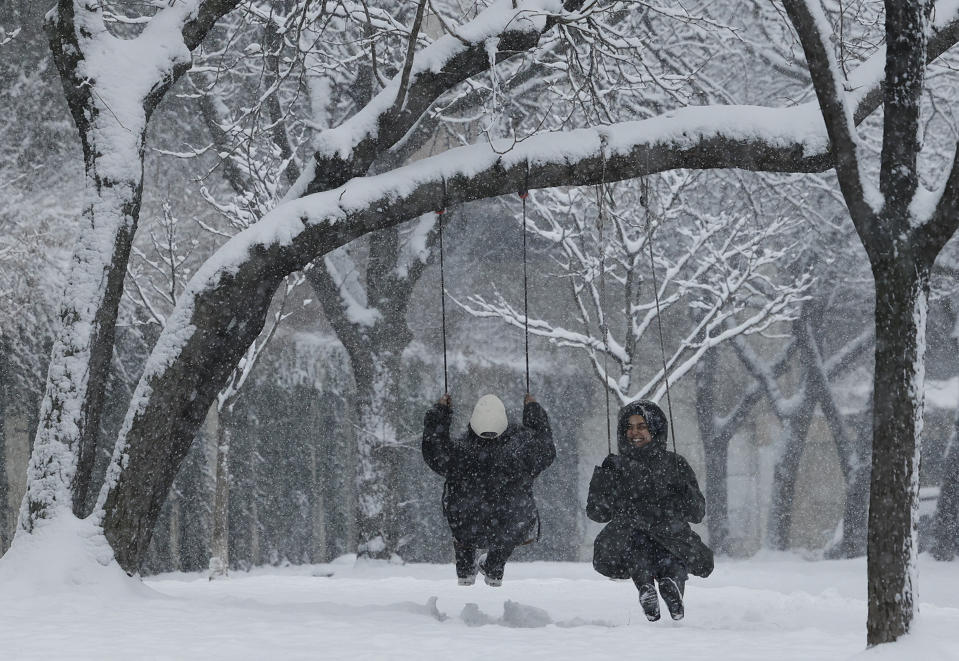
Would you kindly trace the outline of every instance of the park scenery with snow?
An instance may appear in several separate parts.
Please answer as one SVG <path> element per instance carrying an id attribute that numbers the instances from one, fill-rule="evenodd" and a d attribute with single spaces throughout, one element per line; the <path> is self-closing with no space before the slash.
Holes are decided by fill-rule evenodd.
<path id="1" fill-rule="evenodd" d="M 457 585 L 451 564 L 392 564 L 382 561 L 359 561 L 349 554 L 327 564 L 259 568 L 211 582 L 205 573 L 169 573 L 141 580 L 124 575 L 87 522 L 72 520 L 40 531 L 36 539 L 15 546 L 0 562 L 0 642 L 3 659 L 195 659 L 205 661 L 251 659 L 601 659 L 821 661 L 846 659 L 944 661 L 959 659 L 959 565 L 920 557 L 919 614 L 912 632 L 895 643 L 865 650 L 862 627 L 866 612 L 865 559 L 814 561 L 797 554 L 766 552 L 744 560 L 721 559 L 709 579 L 691 578 L 687 586 L 685 620 L 646 622 L 631 581 L 611 581 L 595 573 L 588 563 L 524 562 L 509 563 L 502 587 Z"/>
<path id="2" fill-rule="evenodd" d="M 959 0 L 781 0 L 475 0 L 51 0 L 0 4 L 0 323 L 0 659 L 764 659 L 959 659 L 959 239 L 959 121 Z M 713 575 L 687 582 L 685 620 L 646 621 L 633 583 L 605 579 L 589 563 L 597 527 L 584 519 L 588 477 L 613 449 L 618 407 L 644 398 L 668 409 L 671 447 L 695 469 L 707 516 L 662 507 L 681 528 L 689 521 L 717 555 Z M 556 461 L 535 477 L 542 537 L 507 564 L 504 585 L 457 586 L 442 493 L 451 473 L 424 463 L 422 414 L 446 392 L 453 397 L 455 435 L 481 394 L 500 393 L 516 423 L 530 394 L 549 412 Z"/>

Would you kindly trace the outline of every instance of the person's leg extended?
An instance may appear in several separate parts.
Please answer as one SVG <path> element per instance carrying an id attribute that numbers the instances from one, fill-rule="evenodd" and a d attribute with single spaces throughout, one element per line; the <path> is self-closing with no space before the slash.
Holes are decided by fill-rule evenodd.
<path id="1" fill-rule="evenodd" d="M 472 543 L 459 541 L 454 539 L 455 566 L 459 585 L 465 586 L 472 585 L 475 581 L 477 571 L 476 564 L 476 548 Z"/>
<path id="2" fill-rule="evenodd" d="M 673 620 L 681 620 L 684 616 L 684 605 L 683 600 L 684 588 L 688 575 L 685 565 L 675 556 L 664 549 L 656 564 L 655 577 L 658 583 L 659 593 L 666 605 Z"/>
<path id="3" fill-rule="evenodd" d="M 651 622 L 660 619 L 659 599 L 654 582 L 655 572 L 660 554 L 661 547 L 643 532 L 637 532 L 632 539 L 633 563 L 632 561 L 631 577 L 639 593 L 639 601 L 646 617 Z"/>

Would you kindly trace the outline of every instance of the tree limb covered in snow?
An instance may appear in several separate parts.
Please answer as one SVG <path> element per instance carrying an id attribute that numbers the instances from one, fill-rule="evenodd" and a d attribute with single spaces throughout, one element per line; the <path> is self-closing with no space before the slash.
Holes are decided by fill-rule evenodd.
<path id="1" fill-rule="evenodd" d="M 456 38 L 448 33 L 409 60 L 410 72 L 404 85 L 401 79 L 395 79 L 372 100 L 368 106 L 338 127 L 322 132 L 315 140 L 316 147 L 310 164 L 286 198 L 337 188 L 351 178 L 365 175 L 372 163 L 401 140 L 440 96 L 459 83 L 490 68 L 489 40 L 496 40 L 496 61 L 501 61 L 536 47 L 542 34 L 554 27 L 564 11 L 574 11 L 583 5 L 584 0 L 540 0 L 517 7 L 504 0 L 500 0 L 479 14 L 474 20 L 459 27 Z M 404 102 L 397 102 L 401 93 Z"/>
<path id="2" fill-rule="evenodd" d="M 800 38 L 825 122 L 837 176 L 855 222 L 861 223 L 871 216 L 858 156 L 859 142 L 853 115 L 849 107 L 839 67 L 831 47 L 831 28 L 818 0 L 785 0 L 784 6 Z"/>

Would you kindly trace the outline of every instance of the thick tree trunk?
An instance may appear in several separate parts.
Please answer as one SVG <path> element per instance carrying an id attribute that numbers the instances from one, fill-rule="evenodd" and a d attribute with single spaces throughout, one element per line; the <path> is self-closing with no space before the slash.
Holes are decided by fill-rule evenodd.
<path id="1" fill-rule="evenodd" d="M 140 209 L 143 171 L 143 134 L 152 106 L 144 111 L 143 123 L 126 127 L 107 105 L 107 101 L 94 93 L 89 80 L 81 71 L 84 56 L 80 42 L 81 38 L 73 3 L 62 3 L 47 24 L 48 37 L 83 148 L 88 198 L 59 309 L 60 326 L 55 337 L 34 448 L 28 470 L 28 488 L 21 507 L 19 527 L 30 532 L 38 519 L 51 517 L 57 508 L 72 507 L 75 514 L 83 516 L 91 477 L 108 370 L 112 356 L 115 325 L 129 252 Z"/>
<path id="2" fill-rule="evenodd" d="M 399 440 L 396 427 L 397 378 L 401 356 L 392 351 L 381 351 L 371 356 L 369 379 L 357 379 L 357 417 L 359 424 L 357 439 L 356 507 L 357 551 L 360 556 L 375 559 L 389 559 L 398 552 L 399 532 L 397 528 L 399 488 L 397 482 Z"/>
<path id="3" fill-rule="evenodd" d="M 916 612 L 915 585 L 917 548 L 916 537 L 920 446 L 919 441 L 922 425 L 925 332 L 928 296 L 928 270 L 899 244 L 900 253 L 894 261 L 891 255 L 885 260 L 873 260 L 876 294 L 876 364 L 874 381 L 873 442 L 867 558 L 868 572 L 868 606 L 867 641 L 870 646 L 894 641 L 908 632 Z"/>
<path id="4" fill-rule="evenodd" d="M 229 560 L 229 504 L 230 482 L 229 462 L 230 444 L 230 417 L 225 407 L 217 413 L 217 443 L 212 532 L 209 566 L 209 579 L 214 580 L 228 576 Z"/>
<path id="5" fill-rule="evenodd" d="M 244 282 L 239 287 L 245 294 L 225 305 L 200 302 L 185 312 L 189 321 L 172 316 L 168 323 L 207 326 L 211 316 L 222 317 L 216 324 L 223 332 L 193 334 L 179 350 L 191 354 L 196 360 L 182 362 L 176 369 L 167 364 L 162 370 L 169 384 L 130 409 L 124 424 L 126 431 L 135 424 L 141 441 L 124 446 L 124 469 L 118 470 L 116 449 L 98 505 L 102 508 L 104 531 L 121 566 L 129 573 L 137 572 L 149 544 L 153 527 L 179 468 L 199 428 L 228 378 L 262 329 L 272 296 L 283 276 L 277 270 L 257 271 L 248 274 L 226 275 L 218 280 L 219 286 L 230 288 L 239 284 L 237 278 Z M 148 362 L 144 379 L 148 381 L 152 365 Z M 280 246 L 272 245 L 266 251 L 281 251 Z M 123 443 L 125 432 L 121 432 L 119 444 Z M 148 387 L 142 378 L 139 388 Z"/>
<path id="6" fill-rule="evenodd" d="M 87 160 L 86 188 L 92 200 L 83 212 L 83 224 L 92 229 L 80 232 L 58 313 L 61 325 L 53 348 L 35 443 L 29 470 L 31 476 L 20 518 L 20 526 L 29 532 L 37 519 L 50 517 L 55 506 L 71 504 L 75 515 L 85 516 L 108 371 L 112 357 L 115 326 L 127 262 L 140 208 L 142 180 L 142 137 L 118 129 L 105 119 L 106 126 L 89 126 L 92 157 Z M 139 154 L 141 161 L 133 164 L 130 172 L 103 175 L 99 155 L 119 152 Z M 98 110 L 94 116 L 110 116 L 107 110 Z"/>

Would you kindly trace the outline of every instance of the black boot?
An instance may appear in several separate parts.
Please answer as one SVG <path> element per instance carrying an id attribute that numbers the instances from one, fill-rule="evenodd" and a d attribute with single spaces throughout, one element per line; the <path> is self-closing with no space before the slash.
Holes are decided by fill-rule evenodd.
<path id="1" fill-rule="evenodd" d="M 485 583 L 492 587 L 498 587 L 502 585 L 504 571 L 504 567 L 492 567 L 487 558 L 478 564 L 479 572 L 483 574 Z"/>
<path id="2" fill-rule="evenodd" d="M 658 580 L 659 593 L 666 605 L 672 619 L 677 621 L 683 619 L 684 615 L 684 610 L 683 597 L 685 580 L 666 577 Z"/>
<path id="3" fill-rule="evenodd" d="M 659 600 L 654 583 L 650 582 L 638 586 L 639 590 L 639 602 L 647 619 L 651 622 L 656 621 L 660 619 L 660 613 Z"/>
<path id="4" fill-rule="evenodd" d="M 484 576 L 486 584 L 492 587 L 498 587 L 502 585 L 505 565 L 514 548 L 507 546 L 506 547 L 498 546 L 489 549 L 489 551 L 479 564 L 479 570 Z"/>

